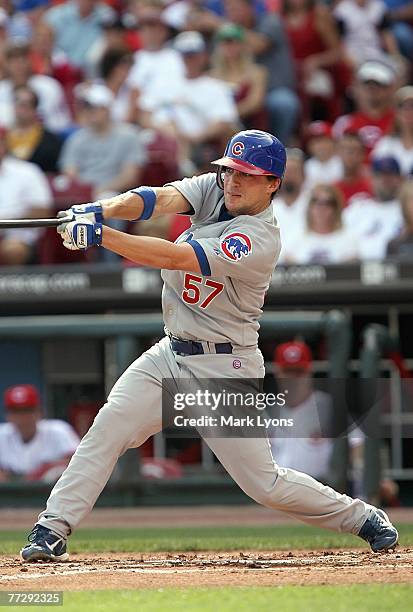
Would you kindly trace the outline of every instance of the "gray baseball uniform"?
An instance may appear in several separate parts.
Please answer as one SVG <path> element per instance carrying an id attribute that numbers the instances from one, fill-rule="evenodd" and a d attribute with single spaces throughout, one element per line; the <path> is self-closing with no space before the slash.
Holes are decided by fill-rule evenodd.
<path id="1" fill-rule="evenodd" d="M 255 348 L 258 340 L 258 320 L 272 273 L 280 251 L 279 231 L 272 206 L 255 216 L 243 215 L 233 218 L 226 214 L 223 191 L 217 187 L 214 172 L 202 176 L 171 183 L 191 204 L 194 210 L 191 228 L 177 240 L 189 242 L 194 248 L 200 264 L 202 276 L 178 271 L 163 270 L 162 277 L 164 281 L 163 300 L 164 323 L 173 335 L 193 340 L 205 340 L 211 342 L 231 342 L 235 348 Z M 215 281 L 215 288 L 211 283 L 211 276 Z M 187 289 L 188 282 L 191 288 Z"/>
<path id="2" fill-rule="evenodd" d="M 189 242 L 195 250 L 202 274 L 162 270 L 164 285 L 162 300 L 166 331 L 176 337 L 201 342 L 205 354 L 185 355 L 173 351 L 168 335 L 139 357 L 118 380 L 90 430 L 83 439 L 65 472 L 56 484 L 48 500 L 46 510 L 40 514 L 38 522 L 64 537 L 68 535 L 91 509 L 109 477 L 119 456 L 129 448 L 137 447 L 161 429 L 162 379 L 235 377 L 248 378 L 261 378 L 265 375 L 263 358 L 257 346 L 258 321 L 267 288 L 280 251 L 279 232 L 272 205 L 258 215 L 231 217 L 225 209 L 223 193 L 216 185 L 214 173 L 170 183 L 187 198 L 193 209 L 192 227 L 177 239 Z M 248 495 L 265 506 L 281 510 L 307 523 L 339 531 L 357 533 L 367 517 L 370 506 L 362 501 L 340 494 L 303 473 L 277 466 L 272 456 L 269 441 L 264 438 L 207 438 L 206 442 L 233 478 Z M 219 353 L 216 343 L 232 343 L 232 353 Z"/>

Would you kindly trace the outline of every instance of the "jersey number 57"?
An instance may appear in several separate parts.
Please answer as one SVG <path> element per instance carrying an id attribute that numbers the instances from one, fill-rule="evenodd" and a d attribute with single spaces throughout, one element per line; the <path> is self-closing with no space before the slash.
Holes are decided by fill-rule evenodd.
<path id="1" fill-rule="evenodd" d="M 224 290 L 224 284 L 208 279 L 203 280 L 203 277 L 190 273 L 186 273 L 184 279 L 184 288 L 182 292 L 182 299 L 187 303 L 193 305 L 201 301 L 201 287 L 204 286 L 213 289 L 203 300 L 199 305 L 199 307 L 204 309 Z"/>

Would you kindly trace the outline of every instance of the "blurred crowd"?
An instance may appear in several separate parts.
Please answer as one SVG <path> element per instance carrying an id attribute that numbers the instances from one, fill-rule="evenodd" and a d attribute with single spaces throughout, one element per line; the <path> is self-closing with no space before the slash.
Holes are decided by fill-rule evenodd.
<path id="1" fill-rule="evenodd" d="M 221 155 L 227 138 L 242 127 L 270 130 L 288 147 L 287 171 L 275 204 L 283 242 L 282 264 L 337 263 L 390 257 L 413 259 L 413 0 L 187 0 L 0 0 L 0 219 L 52 216 L 72 204 L 107 197 L 140 184 L 160 185 L 180 177 L 211 171 L 210 160 Z M 3 230 L 0 236 L 0 265 L 46 264 L 97 260 L 105 253 L 65 253 L 53 230 Z M 144 233 L 174 240 L 189 224 L 183 217 L 145 222 Z M 139 233 L 143 229 L 137 224 L 120 228 Z"/>

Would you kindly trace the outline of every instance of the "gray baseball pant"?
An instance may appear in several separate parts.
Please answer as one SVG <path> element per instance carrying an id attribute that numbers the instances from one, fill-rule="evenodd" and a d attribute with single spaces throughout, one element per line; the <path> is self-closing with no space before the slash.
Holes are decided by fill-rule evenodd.
<path id="1" fill-rule="evenodd" d="M 171 350 L 168 338 L 164 338 L 135 360 L 117 381 L 89 431 L 82 440 L 65 471 L 55 485 L 47 502 L 47 507 L 39 516 L 38 522 L 65 538 L 91 510 L 110 476 L 118 459 L 127 449 L 138 447 L 161 429 L 162 378 L 209 378 L 226 377 L 260 378 L 264 376 L 264 364 L 262 354 L 258 349 L 252 352 L 245 349 L 234 354 L 207 354 L 192 356 L 179 356 Z M 370 506 L 360 499 L 354 499 L 318 482 L 307 474 L 277 466 L 272 455 L 269 441 L 265 438 L 206 438 L 206 442 L 228 472 L 246 494 L 262 505 L 282 511 L 308 524 L 337 531 L 357 534 L 369 514 Z M 233 367 L 234 358 L 242 362 L 239 370 Z"/>

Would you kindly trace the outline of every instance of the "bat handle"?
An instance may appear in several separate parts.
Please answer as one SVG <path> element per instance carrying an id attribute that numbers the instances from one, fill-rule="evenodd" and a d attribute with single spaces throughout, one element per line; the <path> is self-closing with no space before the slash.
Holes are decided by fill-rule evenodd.
<path id="1" fill-rule="evenodd" d="M 60 217 L 56 218 L 55 223 L 56 227 L 62 224 L 71 222 L 71 221 L 75 220 L 75 216 L 73 215 L 69 215 L 65 217 Z"/>

